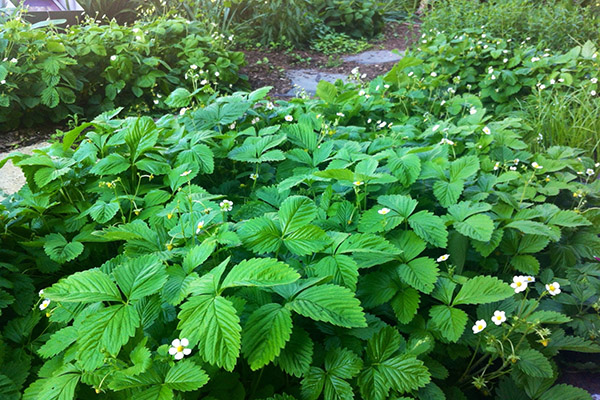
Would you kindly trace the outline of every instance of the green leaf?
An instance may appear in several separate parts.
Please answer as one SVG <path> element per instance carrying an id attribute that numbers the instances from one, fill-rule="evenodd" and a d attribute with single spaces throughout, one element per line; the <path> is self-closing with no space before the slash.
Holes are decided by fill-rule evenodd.
<path id="1" fill-rule="evenodd" d="M 328 351 L 324 361 L 325 368 L 329 375 L 334 375 L 337 377 L 344 379 L 350 379 L 357 375 L 362 368 L 362 360 L 353 352 L 344 348 L 335 348 L 334 350 Z"/>
<path id="2" fill-rule="evenodd" d="M 288 374 L 299 378 L 309 370 L 313 355 L 313 343 L 310 337 L 306 331 L 298 326 L 294 326 L 291 336 L 289 340 L 274 363 L 280 367 L 284 371 Z"/>
<path id="3" fill-rule="evenodd" d="M 454 161 L 450 165 L 450 181 L 465 180 L 469 178 L 478 172 L 480 168 L 480 165 L 478 157 L 474 155 L 462 157 Z"/>
<path id="4" fill-rule="evenodd" d="M 402 324 L 408 324 L 415 316 L 419 307 L 420 299 L 420 295 L 418 291 L 408 287 L 401 290 L 391 299 L 390 304 L 398 320 Z"/>
<path id="5" fill-rule="evenodd" d="M 385 326 L 372 336 L 367 342 L 367 346 L 366 351 L 369 359 L 376 363 L 381 362 L 394 356 L 398 352 L 399 352 L 404 343 L 404 339 L 398 332 L 396 329 L 390 326 Z"/>
<path id="6" fill-rule="evenodd" d="M 345 255 L 338 255 L 334 256 L 328 256 L 323 258 L 316 264 L 311 267 L 311 271 L 314 276 L 321 277 L 331 276 L 333 278 L 332 282 L 338 285 L 347 287 L 352 290 L 356 290 L 356 284 L 359 276 L 357 263 L 350 257 Z"/>
<path id="7" fill-rule="evenodd" d="M 243 244 L 251 250 L 259 254 L 263 254 L 276 251 L 280 246 L 282 242 L 282 235 L 278 227 L 273 220 L 267 217 L 260 217 L 249 220 L 242 224 L 238 232 Z"/>
<path id="8" fill-rule="evenodd" d="M 60 264 L 73 260 L 79 256 L 84 250 L 84 245 L 77 241 L 69 242 L 59 233 L 52 233 L 44 236 L 44 251 L 52 260 Z"/>
<path id="9" fill-rule="evenodd" d="M 532 349 L 527 349 L 518 352 L 517 355 L 519 359 L 516 364 L 517 369 L 529 376 L 537 378 L 552 378 L 554 374 L 550 363 L 546 357 L 541 353 Z"/>
<path id="10" fill-rule="evenodd" d="M 182 266 L 186 273 L 190 273 L 196 268 L 203 264 L 210 256 L 213 252 L 216 246 L 214 242 L 207 242 L 205 241 L 198 246 L 194 246 L 185 256 L 183 260 Z"/>
<path id="11" fill-rule="evenodd" d="M 326 246 L 331 243 L 331 240 L 321 228 L 313 225 L 306 225 L 289 234 L 284 237 L 283 242 L 288 249 L 288 250 L 297 255 L 302 256 L 308 255 L 322 250 Z"/>
<path id="12" fill-rule="evenodd" d="M 173 108 L 177 108 L 186 107 L 189 105 L 191 98 L 191 93 L 187 89 L 183 88 L 176 88 L 165 100 L 165 104 Z"/>
<path id="13" fill-rule="evenodd" d="M 315 367 L 311 367 L 303 379 L 301 385 L 302 398 L 305 400 L 317 400 L 321 394 L 324 388 L 327 376 L 325 372 L 321 368 Z"/>
<path id="14" fill-rule="evenodd" d="M 398 195 L 387 195 L 383 196 L 379 196 L 377 199 L 377 202 L 382 205 L 396 212 L 403 220 L 408 218 L 413 212 L 418 204 L 417 200 L 412 199 L 410 196 Z"/>
<path id="15" fill-rule="evenodd" d="M 539 323 L 552 324 L 562 324 L 566 323 L 571 322 L 571 318 L 561 313 L 555 311 L 547 310 L 542 310 L 534 312 L 525 319 L 529 322 L 539 324 Z"/>
<path id="16" fill-rule="evenodd" d="M 427 257 L 422 257 L 413 260 L 405 264 L 402 264 L 396 268 L 398 274 L 402 280 L 411 286 L 425 293 L 430 293 L 433 289 L 439 273 L 436 261 Z"/>
<path id="17" fill-rule="evenodd" d="M 540 270 L 540 264 L 538 260 L 534 256 L 530 255 L 518 255 L 511 257 L 510 264 L 518 271 L 524 273 L 528 275 L 537 275 Z"/>
<path id="18" fill-rule="evenodd" d="M 565 384 L 559 384 L 552 387 L 539 397 L 540 399 L 549 400 L 589 400 L 590 396 L 589 392 L 581 388 Z"/>
<path id="19" fill-rule="evenodd" d="M 205 385 L 209 379 L 208 375 L 200 367 L 190 360 L 179 360 L 167 373 L 164 380 L 164 384 L 171 389 L 185 392 L 188 391 L 194 391 Z"/>
<path id="20" fill-rule="evenodd" d="M 518 230 L 526 234 L 547 236 L 551 239 L 555 237 L 555 233 L 546 225 L 542 223 L 534 221 L 522 220 L 518 220 L 510 223 L 505 226 L 508 228 L 513 228 Z"/>
<path id="21" fill-rule="evenodd" d="M 241 262 L 232 268 L 222 283 L 221 289 L 232 287 L 247 286 L 257 286 L 262 287 L 289 284 L 299 279 L 300 275 L 288 265 L 273 258 L 252 258 Z"/>
<path id="22" fill-rule="evenodd" d="M 50 358 L 55 356 L 63 351 L 77 340 L 77 330 L 72 326 L 68 326 L 61 329 L 54 333 L 50 338 L 43 346 L 39 348 L 38 353 L 41 356 L 45 358 Z"/>
<path id="23" fill-rule="evenodd" d="M 119 209 L 119 205 L 117 201 L 111 201 L 109 204 L 101 200 L 98 200 L 93 206 L 88 209 L 88 211 L 93 220 L 99 223 L 103 224 L 111 220 L 115 216 Z"/>
<path id="24" fill-rule="evenodd" d="M 120 173 L 130 168 L 130 162 L 126 158 L 119 154 L 113 153 L 101 159 L 94 165 L 90 171 L 92 174 L 99 175 L 115 175 Z"/>
<path id="25" fill-rule="evenodd" d="M 444 248 L 447 246 L 448 234 L 445 224 L 441 218 L 428 211 L 423 210 L 411 216 L 408 221 L 411 227 L 417 235 L 435 246 Z"/>
<path id="26" fill-rule="evenodd" d="M 290 338 L 292 331 L 292 323 L 291 312 L 287 309 L 278 304 L 270 303 L 255 310 L 250 316 L 245 326 L 242 338 L 242 350 L 249 363 L 252 370 L 256 370 L 271 362 L 278 356 Z"/>
<path id="27" fill-rule="evenodd" d="M 494 228 L 494 224 L 492 220 L 489 216 L 482 214 L 477 214 L 468 218 L 462 222 L 457 222 L 453 225 L 457 231 L 463 235 L 479 241 L 486 242 L 491 241 Z"/>
<path id="28" fill-rule="evenodd" d="M 388 167 L 401 184 L 406 187 L 412 185 L 418 178 L 421 172 L 421 162 L 418 156 L 414 154 L 407 154 L 403 156 L 392 155 L 388 160 Z"/>
<path id="29" fill-rule="evenodd" d="M 543 236 L 526 234 L 527 235 L 523 235 L 519 243 L 518 252 L 520 254 L 524 254 L 531 253 L 529 254 L 537 253 L 541 252 L 549 243 L 549 239 Z"/>
<path id="30" fill-rule="evenodd" d="M 334 101 L 337 96 L 337 89 L 335 85 L 325 80 L 321 80 L 318 84 L 316 90 L 316 95 L 320 98 L 326 102 L 331 103 Z"/>
<path id="31" fill-rule="evenodd" d="M 40 391 L 42 395 L 38 399 L 51 400 L 66 400 L 75 398 L 75 391 L 82 375 L 80 371 L 73 365 L 69 365 L 48 379 L 44 380 L 45 382 Z"/>
<path id="32" fill-rule="evenodd" d="M 291 309 L 304 316 L 317 321 L 321 321 L 348 328 L 357 327 L 366 327 L 366 322 L 360 302 L 354 296 L 353 292 L 346 288 L 336 285 L 327 284 L 310 287 L 298 294 L 294 300 L 286 305 Z"/>
<path id="33" fill-rule="evenodd" d="M 126 344 L 135 333 L 141 322 L 140 318 L 135 308 L 130 305 L 117 305 L 102 309 L 86 317 L 77 328 L 79 337 L 77 341 L 78 345 L 78 358 L 81 362 L 83 367 L 87 372 L 96 369 L 104 363 L 104 357 L 103 350 L 114 356 L 118 354 L 122 346 Z"/>
<path id="34" fill-rule="evenodd" d="M 380 363 L 377 367 L 379 371 L 387 381 L 391 388 L 401 393 L 409 392 L 425 386 L 431 381 L 431 377 L 427 368 L 422 361 L 410 356 L 397 356 Z"/>
<path id="35" fill-rule="evenodd" d="M 453 305 L 468 304 L 484 304 L 503 300 L 514 295 L 513 289 L 506 283 L 494 277 L 486 276 L 478 276 L 468 280 L 462 287 L 454 299 Z"/>
<path id="36" fill-rule="evenodd" d="M 200 295 L 191 298 L 181 306 L 178 328 L 181 329 L 181 336 L 187 338 L 192 343 L 197 343 L 200 355 L 208 362 L 232 371 L 239 355 L 241 343 L 241 330 L 239 318 L 231 301 L 220 296 Z"/>
<path id="37" fill-rule="evenodd" d="M 51 287 L 44 290 L 44 296 L 49 299 L 54 301 L 75 302 L 90 303 L 102 301 L 122 301 L 121 295 L 115 283 L 103 272 L 96 268 L 85 271 L 79 272 L 62 279 Z"/>
<path id="38" fill-rule="evenodd" d="M 442 206 L 447 208 L 457 203 L 459 198 L 462 193 L 464 189 L 464 181 L 460 180 L 455 180 L 448 182 L 443 180 L 439 180 L 434 183 L 433 188 L 433 192 L 436 197 L 439 201 Z"/>
<path id="39" fill-rule="evenodd" d="M 436 305 L 431 308 L 430 313 L 431 322 L 438 328 L 442 336 L 451 342 L 456 342 L 462 335 L 464 331 L 468 318 L 467 314 L 463 311 L 459 309 L 444 305 Z"/>
<path id="40" fill-rule="evenodd" d="M 590 226 L 592 223 L 583 216 L 582 215 L 570 210 L 560 210 L 553 215 L 548 222 L 549 224 L 567 227 Z"/>
<path id="41" fill-rule="evenodd" d="M 153 256 L 149 255 L 133 259 L 129 259 L 123 264 L 115 268 L 113 272 L 115 279 L 121 290 L 129 300 L 136 300 L 157 293 L 164 285 L 167 280 L 167 275 L 165 267 L 160 260 Z"/>

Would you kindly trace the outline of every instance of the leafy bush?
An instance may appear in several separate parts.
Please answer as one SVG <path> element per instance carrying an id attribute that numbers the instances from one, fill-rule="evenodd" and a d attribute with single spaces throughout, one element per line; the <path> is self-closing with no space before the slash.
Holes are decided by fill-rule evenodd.
<path id="1" fill-rule="evenodd" d="M 451 35 L 466 28 L 478 28 L 485 26 L 486 32 L 506 39 L 511 38 L 516 41 L 530 40 L 534 43 L 540 43 L 555 50 L 566 50 L 590 40 L 596 42 L 600 41 L 600 21 L 594 7 L 577 7 L 567 6 L 572 1 L 557 1 L 541 2 L 537 0 L 492 0 L 488 1 L 456 0 L 442 0 L 432 2 L 432 9 L 426 13 L 423 19 L 423 28 L 427 30 L 434 29 L 445 32 Z"/>
<path id="2" fill-rule="evenodd" d="M 382 16 L 379 5 L 375 1 L 367 0 L 319 0 L 314 6 L 326 25 L 331 27 L 337 31 L 345 33 L 354 38 L 370 38 L 380 33 L 384 25 Z"/>
<path id="3" fill-rule="evenodd" d="M 363 40 L 352 39 L 347 35 L 343 33 L 329 33 L 320 38 L 315 39 L 311 41 L 311 48 L 324 54 L 357 53 L 370 48 L 370 44 Z"/>
<path id="4" fill-rule="evenodd" d="M 91 20 L 80 26 L 73 26 L 63 34 L 50 27 L 36 28 L 16 17 L 3 25 L 0 34 L 0 50 L 4 57 L 0 64 L 0 120 L 5 130 L 22 124 L 35 124 L 49 121 L 61 121 L 73 114 L 93 117 L 104 111 L 122 107 L 139 112 L 166 108 L 163 99 L 177 87 L 195 88 L 201 82 L 206 88 L 206 97 L 216 90 L 226 92 L 234 85 L 244 87 L 245 82 L 237 73 L 244 60 L 242 53 L 228 51 L 223 40 L 217 40 L 207 34 L 202 24 L 197 22 L 189 23 L 180 19 L 158 19 L 152 22 L 140 22 L 130 26 L 121 26 L 113 22 L 107 25 L 98 25 Z"/>
<path id="5" fill-rule="evenodd" d="M 112 112 L 65 134 L 62 141 L 32 156 L 14 155 L 11 160 L 23 169 L 29 185 L 0 205 L 1 255 L 8 262 L 0 263 L 2 327 L 0 368 L 3 393 L 16 398 L 24 386 L 26 399 L 87 398 L 97 393 L 102 398 L 333 399 L 438 398 L 467 399 L 494 392 L 497 399 L 590 398 L 583 390 L 555 383 L 558 373 L 554 358 L 560 350 L 599 352 L 599 265 L 592 257 L 600 252 L 600 182 L 578 171 L 596 170 L 593 161 L 574 149 L 558 146 L 534 154 L 521 139 L 524 124 L 516 118 L 490 114 L 478 97 L 467 93 L 448 99 L 443 112 L 438 101 L 406 86 L 419 60 L 407 57 L 387 76 L 368 83 L 320 83 L 317 98 L 274 103 L 264 100 L 268 89 L 216 99 L 210 105 L 175 116 L 118 119 Z"/>
<path id="6" fill-rule="evenodd" d="M 94 18 L 112 20 L 113 18 L 122 24 L 134 21 L 137 15 L 140 2 L 139 0 L 78 0 L 78 2 L 82 7 L 86 13 Z"/>

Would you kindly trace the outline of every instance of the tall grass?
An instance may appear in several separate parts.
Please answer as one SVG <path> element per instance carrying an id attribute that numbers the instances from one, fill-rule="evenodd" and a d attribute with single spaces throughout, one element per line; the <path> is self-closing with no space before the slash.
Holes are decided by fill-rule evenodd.
<path id="1" fill-rule="evenodd" d="M 538 91 L 524 102 L 520 102 L 520 109 L 518 113 L 530 127 L 531 131 L 526 139 L 537 144 L 537 150 L 541 150 L 540 147 L 546 148 L 551 146 L 560 145 L 575 147 L 582 149 L 591 157 L 597 160 L 600 159 L 600 99 L 597 95 L 593 95 L 588 88 L 564 92 L 547 89 L 543 91 Z"/>

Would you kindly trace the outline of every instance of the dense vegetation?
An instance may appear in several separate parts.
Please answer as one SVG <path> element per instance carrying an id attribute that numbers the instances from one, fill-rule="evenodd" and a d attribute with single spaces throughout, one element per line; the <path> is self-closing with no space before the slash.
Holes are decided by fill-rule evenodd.
<path id="1" fill-rule="evenodd" d="M 24 171 L 28 185 L 0 203 L 0 397 L 8 399 L 263 399 L 292 400 L 475 399 L 490 396 L 499 400 L 591 399 L 586 391 L 559 382 L 561 352 L 600 353 L 600 193 L 597 119 L 598 63 L 596 46 L 591 40 L 566 49 L 547 48 L 545 43 L 475 27 L 453 27 L 443 33 L 434 25 L 389 73 L 367 83 L 356 70 L 348 84 L 320 82 L 316 98 L 269 99 L 269 87 L 246 93 L 226 85 L 237 82 L 238 55 L 227 50 L 219 27 L 207 34 L 199 24 L 158 18 L 147 32 L 179 31 L 172 44 L 146 56 L 175 71 L 156 78 L 156 86 L 139 85 L 138 77 L 152 75 L 142 56 L 131 56 L 126 37 L 141 28 L 91 24 L 47 37 L 47 44 L 60 37 L 65 50 L 44 57 L 74 58 L 67 48 L 83 49 L 90 34 L 116 38 L 88 42 L 105 46 L 105 57 L 90 47 L 86 56 L 97 61 L 97 80 L 110 78 L 114 61 L 141 60 L 122 81 L 133 95 L 96 95 L 103 107 L 81 109 L 97 117 L 60 134 L 60 140 L 33 155 L 14 154 L 9 158 Z M 37 29 L 15 21 L 29 42 L 51 53 Z M 201 71 L 219 72 L 219 84 L 202 82 Z M 194 13 L 187 2 L 177 2 L 178 12 Z M 85 66 L 64 65 L 60 77 Z M 236 10 L 218 1 L 207 6 Z M 44 74 L 31 66 L 19 73 Z M 350 39 L 352 30 L 335 26 Z"/>

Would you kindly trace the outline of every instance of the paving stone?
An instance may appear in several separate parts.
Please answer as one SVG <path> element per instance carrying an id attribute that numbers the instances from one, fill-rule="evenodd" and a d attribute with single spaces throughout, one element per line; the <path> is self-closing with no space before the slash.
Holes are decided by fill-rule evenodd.
<path id="1" fill-rule="evenodd" d="M 600 394 L 593 394 L 592 396 L 592 400 L 600 400 Z"/>
<path id="2" fill-rule="evenodd" d="M 0 200 L 3 196 L 3 194 L 12 194 L 18 192 L 25 183 L 26 182 L 25 177 L 19 168 L 13 165 L 12 161 L 8 161 L 0 170 Z M 17 149 L 13 152 L 19 152 L 27 154 L 32 154 L 33 150 L 49 146 L 48 142 L 43 142 L 37 144 Z M 10 154 L 8 153 L 0 153 L 0 161 Z"/>
<path id="3" fill-rule="evenodd" d="M 290 70 L 286 72 L 294 87 L 285 95 L 294 96 L 300 92 L 302 87 L 308 94 L 313 95 L 315 94 L 318 83 L 322 80 L 324 80 L 332 83 L 339 79 L 347 82 L 347 76 L 343 74 L 329 73 L 323 72 L 316 70 Z"/>
<path id="4" fill-rule="evenodd" d="M 355 55 L 347 56 L 343 57 L 344 61 L 349 62 L 355 62 L 359 64 L 379 64 L 391 62 L 396 62 L 402 59 L 403 52 L 399 55 L 391 51 L 387 50 L 374 50 L 360 53 Z"/>

